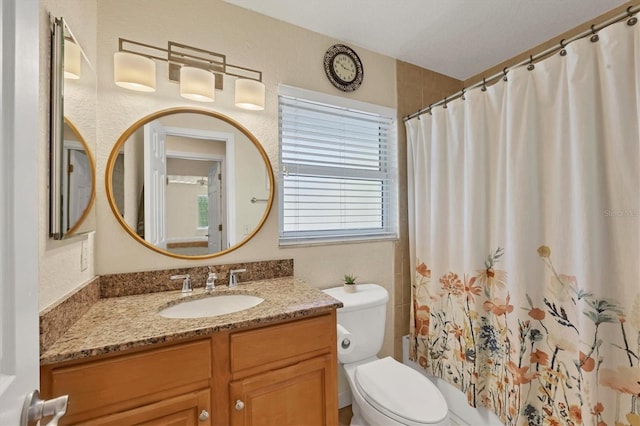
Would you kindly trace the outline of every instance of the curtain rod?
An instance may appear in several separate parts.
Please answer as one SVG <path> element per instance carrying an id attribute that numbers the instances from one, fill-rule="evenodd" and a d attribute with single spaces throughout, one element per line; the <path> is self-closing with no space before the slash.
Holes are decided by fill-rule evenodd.
<path id="1" fill-rule="evenodd" d="M 460 98 L 464 98 L 465 93 L 469 90 L 481 87 L 484 92 L 488 84 L 495 83 L 497 79 L 501 78 L 506 80 L 508 71 L 527 64 L 533 69 L 533 64 L 537 61 L 559 51 L 563 51 L 568 44 L 577 40 L 590 36 L 593 42 L 598 41 L 597 32 L 609 26 L 619 22 L 630 17 L 628 24 L 633 25 L 637 23 L 637 18 L 633 16 L 640 11 L 640 5 L 634 10 L 634 6 L 629 6 L 626 11 L 598 25 L 591 25 L 590 29 L 570 38 L 561 40 L 559 46 L 551 47 L 536 55 L 531 55 L 528 59 L 518 63 L 510 67 L 505 67 L 502 71 L 480 81 L 456 93 L 406 116 L 403 119 L 404 122 L 428 112 L 430 113 L 432 108 L 442 105 L 446 108 L 447 103 Z"/>

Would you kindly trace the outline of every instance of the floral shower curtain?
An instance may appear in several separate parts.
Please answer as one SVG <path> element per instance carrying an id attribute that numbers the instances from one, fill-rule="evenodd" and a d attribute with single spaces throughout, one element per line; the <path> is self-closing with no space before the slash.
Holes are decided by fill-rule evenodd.
<path id="1" fill-rule="evenodd" d="M 465 97 L 406 122 L 408 143 L 410 250 L 415 274 L 412 285 L 411 357 L 432 374 L 451 382 L 467 395 L 470 405 L 489 407 L 508 425 L 640 425 L 640 26 L 620 22 L 600 31 L 598 42 L 582 39 L 566 46 L 566 55 L 556 54 L 535 65 L 533 70 L 522 67 L 508 72 L 508 79 L 484 90 L 471 90 Z"/>

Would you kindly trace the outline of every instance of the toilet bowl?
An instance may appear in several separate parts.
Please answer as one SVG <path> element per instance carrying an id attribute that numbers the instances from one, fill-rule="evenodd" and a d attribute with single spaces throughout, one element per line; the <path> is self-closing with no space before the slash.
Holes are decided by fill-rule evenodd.
<path id="1" fill-rule="evenodd" d="M 352 391 L 352 397 L 355 402 L 351 407 L 354 414 L 350 425 L 374 425 L 395 426 L 399 425 L 422 426 L 442 426 L 449 425 L 447 405 L 445 400 L 433 383 L 419 373 L 389 357 L 380 359 L 376 358 L 360 363 L 355 363 L 343 365 Z"/>
<path id="2" fill-rule="evenodd" d="M 353 416 L 351 422 L 351 426 L 394 426 L 399 425 L 422 426 L 440 426 L 449 425 L 447 404 L 441 393 L 430 380 L 416 371 L 390 357 L 380 359 L 375 356 L 382 347 L 388 292 L 382 287 L 375 284 L 359 284 L 356 293 L 345 293 L 342 287 L 330 288 L 322 291 L 343 302 L 343 307 L 338 309 L 338 360 L 344 369 L 351 390 Z"/>

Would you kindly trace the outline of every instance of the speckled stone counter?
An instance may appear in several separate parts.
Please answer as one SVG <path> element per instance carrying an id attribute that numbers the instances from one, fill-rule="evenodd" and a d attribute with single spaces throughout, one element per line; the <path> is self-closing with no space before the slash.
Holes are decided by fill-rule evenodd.
<path id="1" fill-rule="evenodd" d="M 191 294 L 185 296 L 179 291 L 171 291 L 102 299 L 98 300 L 87 312 L 41 355 L 41 365 L 49 364 L 115 352 L 143 346 L 197 336 L 204 336 L 221 330 L 241 328 L 283 320 L 300 318 L 330 311 L 343 306 L 340 302 L 320 291 L 293 277 L 285 277 L 242 283 L 232 290 L 225 286 L 218 286 L 213 294 L 205 294 L 202 288 L 195 289 Z M 214 296 L 218 294 L 251 294 L 265 299 L 259 305 L 243 311 L 212 317 L 189 319 L 174 319 L 161 317 L 158 312 L 164 308 L 183 300 Z"/>

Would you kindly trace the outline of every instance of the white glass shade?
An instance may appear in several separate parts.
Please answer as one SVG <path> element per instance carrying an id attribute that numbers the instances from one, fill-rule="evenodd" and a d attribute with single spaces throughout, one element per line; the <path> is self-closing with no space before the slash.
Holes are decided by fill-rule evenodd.
<path id="1" fill-rule="evenodd" d="M 235 83 L 235 105 L 238 107 L 251 110 L 263 110 L 265 106 L 265 85 L 261 82 L 255 80 L 245 79 L 237 79 Z"/>
<path id="2" fill-rule="evenodd" d="M 75 43 L 69 40 L 65 40 L 64 45 L 64 79 L 79 79 L 81 75 L 81 52 L 79 46 Z"/>
<path id="3" fill-rule="evenodd" d="M 213 102 L 215 99 L 215 75 L 211 72 L 198 68 L 182 66 L 180 70 L 180 95 L 185 98 L 202 102 Z"/>
<path id="4" fill-rule="evenodd" d="M 149 58 L 143 56 L 125 52 L 116 52 L 114 55 L 114 75 L 115 85 L 132 90 L 150 92 L 155 91 L 156 85 L 156 71 L 155 62 Z"/>

